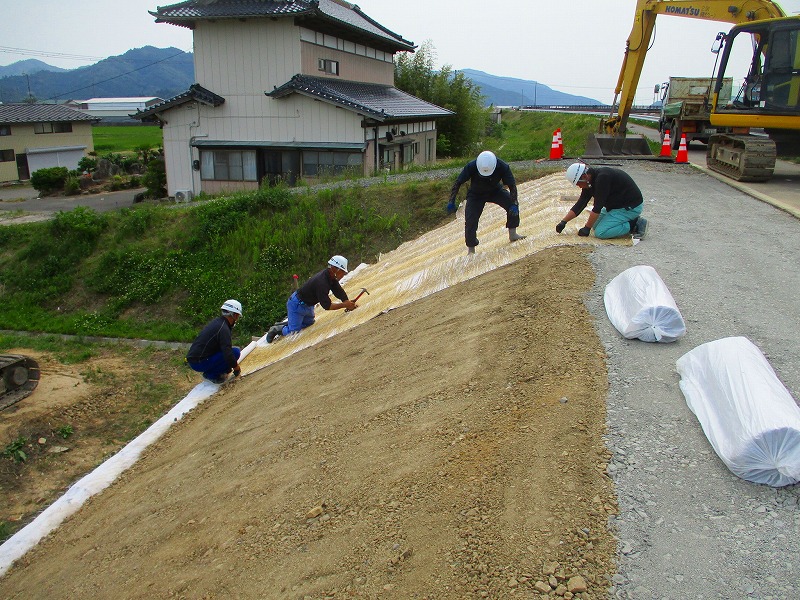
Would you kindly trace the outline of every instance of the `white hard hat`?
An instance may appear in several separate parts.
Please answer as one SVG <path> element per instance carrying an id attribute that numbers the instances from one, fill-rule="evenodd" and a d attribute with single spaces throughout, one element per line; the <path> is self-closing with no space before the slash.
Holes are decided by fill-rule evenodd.
<path id="1" fill-rule="evenodd" d="M 348 262 L 346 258 L 340 255 L 335 255 L 328 261 L 328 265 L 332 266 L 341 270 L 347 273 L 348 271 Z"/>
<path id="2" fill-rule="evenodd" d="M 483 151 L 477 156 L 476 165 L 480 175 L 487 177 L 494 173 L 497 163 L 497 159 L 494 153 L 490 151 Z"/>
<path id="3" fill-rule="evenodd" d="M 574 163 L 568 167 L 566 171 L 565 176 L 568 181 L 574 185 L 576 185 L 588 168 L 588 166 L 584 163 Z"/>
<path id="4" fill-rule="evenodd" d="M 240 302 L 234 299 L 230 299 L 225 301 L 221 307 L 221 310 L 230 313 L 235 313 L 242 317 L 242 306 Z"/>

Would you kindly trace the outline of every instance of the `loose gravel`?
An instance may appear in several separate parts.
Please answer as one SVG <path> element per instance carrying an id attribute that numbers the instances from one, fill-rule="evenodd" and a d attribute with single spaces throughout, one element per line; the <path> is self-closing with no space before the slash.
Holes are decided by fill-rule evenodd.
<path id="1" fill-rule="evenodd" d="M 620 599 L 800 599 L 800 567 L 796 547 L 800 534 L 800 485 L 776 489 L 743 481 L 732 474 L 714 452 L 681 393 L 674 361 L 699 344 L 730 336 L 746 336 L 759 347 L 796 400 L 800 391 L 800 349 L 796 337 L 800 315 L 800 273 L 796 267 L 800 249 L 800 221 L 688 166 L 633 162 L 623 165 L 643 189 L 649 228 L 646 239 L 634 247 L 599 246 L 591 256 L 598 278 L 586 302 L 607 352 L 610 387 L 608 402 L 608 446 L 614 455 L 608 469 L 616 484 L 620 513 L 610 524 L 619 538 L 619 564 L 610 596 Z M 603 304 L 604 286 L 620 272 L 639 263 L 653 266 L 668 286 L 687 323 L 687 335 L 674 344 L 653 344 L 623 339 L 608 321 Z"/>

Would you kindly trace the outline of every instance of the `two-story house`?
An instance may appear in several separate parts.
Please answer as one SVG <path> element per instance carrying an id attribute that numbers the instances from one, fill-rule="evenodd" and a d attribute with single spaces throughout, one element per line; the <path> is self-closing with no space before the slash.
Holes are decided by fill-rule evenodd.
<path id="1" fill-rule="evenodd" d="M 0 183 L 28 180 L 33 172 L 42 168 L 64 166 L 71 170 L 77 169 L 80 159 L 94 150 L 91 123 L 97 120 L 93 117 L 62 105 L 46 104 L 0 104 Z"/>
<path id="2" fill-rule="evenodd" d="M 188 91 L 136 114 L 139 119 L 160 122 L 163 132 L 169 195 L 257 188 L 262 180 L 295 182 L 299 176 L 309 182 L 326 173 L 352 172 L 367 175 L 383 169 L 399 169 L 406 165 L 431 163 L 436 160 L 436 119 L 453 113 L 394 88 L 394 53 L 414 50 L 414 45 L 366 16 L 358 7 L 340 0 L 190 0 L 151 11 L 157 22 L 192 28 L 196 82 Z"/>

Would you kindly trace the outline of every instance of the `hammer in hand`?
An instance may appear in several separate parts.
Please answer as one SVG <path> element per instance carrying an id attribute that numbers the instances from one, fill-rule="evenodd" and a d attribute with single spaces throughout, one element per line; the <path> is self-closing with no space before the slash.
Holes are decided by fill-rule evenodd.
<path id="1" fill-rule="evenodd" d="M 357 302 L 361 296 L 365 293 L 370 296 L 370 294 L 366 288 L 361 288 L 361 290 L 357 296 L 353 299 L 353 302 Z M 345 312 L 350 312 L 347 308 Z"/>

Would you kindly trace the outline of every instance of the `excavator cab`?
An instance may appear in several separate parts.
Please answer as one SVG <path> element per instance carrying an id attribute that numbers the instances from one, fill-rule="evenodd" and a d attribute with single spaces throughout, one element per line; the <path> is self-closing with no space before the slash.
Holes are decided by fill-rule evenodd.
<path id="1" fill-rule="evenodd" d="M 707 166 L 738 181 L 766 181 L 771 177 L 774 170 L 776 156 L 800 156 L 800 16 L 758 21 L 737 25 L 725 36 L 712 101 L 711 123 L 722 132 L 710 138 L 707 150 Z M 750 54 L 750 64 L 738 93 L 728 102 L 723 101 L 719 94 L 722 78 L 733 69 L 731 57 L 737 54 Z"/>

